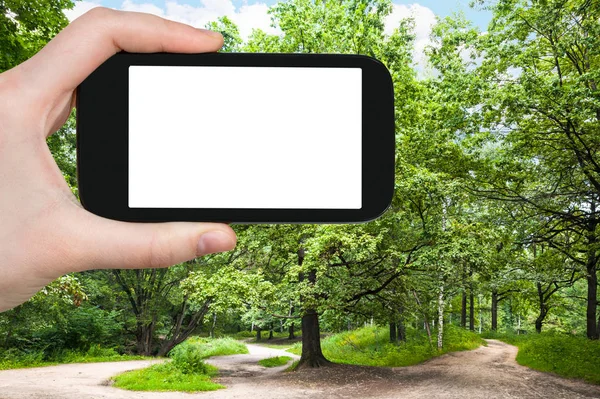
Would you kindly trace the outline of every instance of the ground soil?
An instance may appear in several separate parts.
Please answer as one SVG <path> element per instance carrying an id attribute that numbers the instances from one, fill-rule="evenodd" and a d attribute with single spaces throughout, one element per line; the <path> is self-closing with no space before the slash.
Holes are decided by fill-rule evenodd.
<path id="1" fill-rule="evenodd" d="M 0 371 L 0 399 L 28 398 L 51 399 L 99 398 L 106 399 L 138 398 L 177 399 L 251 398 L 296 399 L 311 397 L 318 398 L 371 398 L 375 399 L 408 398 L 504 398 L 555 398 L 559 399 L 600 398 L 600 387 L 579 381 L 564 379 L 551 374 L 534 371 L 516 364 L 515 359 L 517 348 L 495 340 L 488 340 L 488 346 L 471 351 L 451 353 L 415 366 L 400 368 L 380 368 L 339 365 L 317 369 L 306 369 L 293 372 L 284 372 L 285 366 L 268 369 L 257 365 L 258 360 L 275 356 L 293 356 L 286 352 L 257 345 L 248 345 L 251 354 L 212 358 L 208 361 L 221 369 L 221 376 L 216 380 L 228 388 L 218 391 L 193 394 L 167 392 L 163 393 L 150 393 L 125 391 L 110 386 L 109 377 L 128 370 L 145 367 L 156 361 L 137 361 L 106 363 L 64 365 L 40 368 Z"/>

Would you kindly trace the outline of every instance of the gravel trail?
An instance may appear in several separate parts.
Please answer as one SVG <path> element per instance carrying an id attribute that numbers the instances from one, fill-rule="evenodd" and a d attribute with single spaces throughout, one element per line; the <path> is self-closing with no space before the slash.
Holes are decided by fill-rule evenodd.
<path id="1" fill-rule="evenodd" d="M 213 357 L 207 361 L 221 369 L 220 377 L 215 380 L 228 388 L 217 391 L 192 394 L 168 392 L 163 393 L 131 392 L 111 387 L 108 383 L 110 377 L 125 371 L 146 367 L 159 361 L 137 361 L 64 365 L 38 368 L 0 371 L 0 399 L 30 398 L 43 399 L 121 399 L 125 398 L 172 399 L 220 399 L 249 398 L 297 399 L 310 397 L 319 398 L 370 398 L 374 399 L 411 398 L 482 398 L 486 399 L 525 398 L 544 398 L 569 399 L 600 398 L 600 387 L 579 381 L 564 379 L 551 374 L 538 372 L 519 365 L 514 361 L 518 348 L 495 340 L 488 340 L 488 346 L 469 351 L 452 353 L 431 360 L 419 365 L 401 368 L 380 368 L 339 365 L 318 369 L 302 370 L 291 373 L 284 373 L 285 366 L 270 369 L 257 365 L 258 360 L 276 356 L 295 356 L 281 350 L 248 344 L 250 354 Z"/>

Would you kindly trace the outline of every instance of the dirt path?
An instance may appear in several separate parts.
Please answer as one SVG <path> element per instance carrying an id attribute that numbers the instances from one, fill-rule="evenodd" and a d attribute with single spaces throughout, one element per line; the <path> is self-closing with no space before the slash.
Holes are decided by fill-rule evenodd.
<path id="1" fill-rule="evenodd" d="M 392 369 L 337 365 L 333 367 L 287 373 L 280 372 L 286 367 L 267 369 L 257 365 L 258 359 L 291 354 L 278 350 L 248 344 L 250 354 L 211 358 L 209 362 L 223 370 L 218 380 L 228 388 L 223 390 L 195 394 L 173 393 L 139 393 L 120 390 L 106 385 L 106 381 L 113 375 L 132 369 L 146 367 L 152 361 L 144 361 L 67 365 L 42 368 L 0 371 L 0 399 L 32 398 L 49 399 L 101 398 L 106 399 L 136 398 L 187 399 L 226 399 L 254 397 L 279 399 L 322 398 L 371 398 L 375 399 L 410 398 L 482 398 L 486 399 L 505 398 L 554 398 L 561 399 L 600 398 L 600 387 L 534 371 L 518 365 L 514 360 L 517 351 L 515 347 L 490 339 L 487 346 L 472 351 L 452 353 L 416 366 Z"/>

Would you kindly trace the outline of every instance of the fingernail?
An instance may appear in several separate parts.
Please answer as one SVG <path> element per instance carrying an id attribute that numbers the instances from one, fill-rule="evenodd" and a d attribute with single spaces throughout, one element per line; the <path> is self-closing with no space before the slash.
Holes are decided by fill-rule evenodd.
<path id="1" fill-rule="evenodd" d="M 201 29 L 199 28 L 198 30 L 207 35 L 216 38 L 221 38 L 222 36 L 222 34 L 218 32 L 210 30 L 205 29 Z"/>
<path id="2" fill-rule="evenodd" d="M 197 256 L 201 256 L 214 253 L 227 251 L 233 249 L 235 246 L 235 242 L 228 233 L 216 230 L 214 231 L 210 231 L 205 233 L 200 237 L 197 248 Z"/>

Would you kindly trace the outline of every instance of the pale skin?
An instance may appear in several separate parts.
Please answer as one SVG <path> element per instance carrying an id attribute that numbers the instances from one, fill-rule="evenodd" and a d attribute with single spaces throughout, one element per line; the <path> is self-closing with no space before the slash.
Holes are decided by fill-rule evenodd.
<path id="1" fill-rule="evenodd" d="M 192 53 L 213 52 L 222 47 L 223 39 L 220 34 L 165 20 L 151 15 L 96 8 L 71 23 L 37 54 L 26 62 L 0 75 L 0 311 L 8 310 L 26 301 L 53 280 L 67 273 L 95 269 L 166 267 L 211 253 L 227 251 L 235 247 L 236 235 L 226 224 L 204 223 L 183 223 L 135 224 L 103 219 L 84 210 L 72 193 L 48 150 L 45 139 L 64 124 L 75 103 L 75 89 L 86 77 L 107 59 L 119 51 Z"/>

